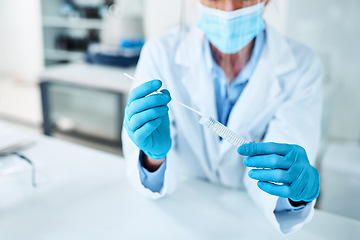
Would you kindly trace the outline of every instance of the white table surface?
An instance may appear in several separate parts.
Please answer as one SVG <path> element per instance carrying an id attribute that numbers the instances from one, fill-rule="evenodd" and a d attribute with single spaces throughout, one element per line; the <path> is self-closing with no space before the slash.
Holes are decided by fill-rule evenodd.
<path id="1" fill-rule="evenodd" d="M 73 64 L 69 64 L 57 65 L 49 67 L 44 71 L 40 75 L 40 81 L 45 81 L 50 82 L 61 83 L 74 84 L 87 87 L 92 87 L 106 90 L 122 92 L 129 92 L 132 84 L 132 80 L 124 76 L 124 72 L 134 76 L 135 67 L 126 68 L 122 68 L 98 65 L 94 64 L 78 63 Z"/>
<path id="2" fill-rule="evenodd" d="M 183 181 L 175 193 L 159 200 L 154 201 L 143 197 L 136 192 L 126 179 L 125 174 L 125 163 L 120 157 L 43 136 L 30 136 L 37 140 L 37 145 L 23 153 L 35 162 L 39 170 L 39 174 L 47 178 L 47 183 L 42 184 L 20 203 L 4 209 L 0 209 L 0 240 L 15 240 L 34 239 L 38 240 L 107 239 L 302 239 L 356 239 L 360 234 L 360 222 L 341 217 L 317 210 L 313 220 L 298 232 L 289 236 L 283 236 L 274 229 L 244 192 L 222 188 L 205 182 L 194 180 Z M 0 133 L 26 134 L 10 127 L 0 121 Z"/>

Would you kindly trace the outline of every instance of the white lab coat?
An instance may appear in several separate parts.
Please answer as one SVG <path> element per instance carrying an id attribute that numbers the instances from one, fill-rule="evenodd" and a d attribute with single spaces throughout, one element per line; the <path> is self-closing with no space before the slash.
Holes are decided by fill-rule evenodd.
<path id="1" fill-rule="evenodd" d="M 306 149 L 310 161 L 313 165 L 319 147 L 322 100 L 322 66 L 318 58 L 311 50 L 296 42 L 283 37 L 272 28 L 267 25 L 267 39 L 260 59 L 253 75 L 234 107 L 229 118 L 228 127 L 251 142 L 273 142 L 298 144 Z M 312 218 L 314 203 L 309 204 L 302 211 L 294 213 L 274 213 L 278 197 L 267 194 L 258 188 L 255 180 L 250 179 L 247 175 L 248 170 L 242 163 L 243 158 L 237 152 L 235 148 L 225 141 L 220 141 L 219 137 L 198 123 L 199 119 L 197 115 L 174 103 L 170 103 L 171 134 L 174 143 L 167 157 L 164 185 L 160 193 L 154 193 L 144 187 L 140 181 L 138 165 L 139 150 L 128 137 L 124 129 L 123 134 L 123 148 L 127 165 L 128 175 L 133 184 L 144 194 L 155 199 L 175 190 L 179 177 L 184 176 L 193 177 L 207 180 L 216 184 L 247 191 L 256 204 L 264 213 L 273 225 L 284 233 L 292 232 L 298 229 Z M 147 42 L 142 52 L 135 77 L 139 82 L 134 83 L 134 87 L 146 81 L 153 79 L 161 79 L 174 98 L 208 115 L 217 116 L 213 81 L 206 67 L 203 50 L 205 38 L 201 30 L 195 27 L 189 27 L 182 30 L 176 29 L 156 39 Z M 225 164 L 219 167 L 218 163 L 223 159 Z"/>

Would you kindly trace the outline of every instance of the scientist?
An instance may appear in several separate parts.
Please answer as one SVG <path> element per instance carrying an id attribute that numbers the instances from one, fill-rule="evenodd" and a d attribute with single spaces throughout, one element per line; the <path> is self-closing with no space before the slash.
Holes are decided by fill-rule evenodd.
<path id="1" fill-rule="evenodd" d="M 123 138 L 124 155 L 128 164 L 128 175 L 140 191 L 153 198 L 159 198 L 174 190 L 179 176 L 184 176 L 202 179 L 228 187 L 247 191 L 256 204 L 275 227 L 284 233 L 289 233 L 297 230 L 312 218 L 315 201 L 319 194 L 319 173 L 313 166 L 319 146 L 322 98 L 322 66 L 316 55 L 306 47 L 282 36 L 264 22 L 262 15 L 268 0 L 199 0 L 198 5 L 200 18 L 197 26 L 178 28 L 156 39 L 149 41 L 144 48 L 137 68 L 134 87 L 130 93 L 125 112 Z M 200 111 L 213 117 L 252 143 L 240 147 L 237 151 L 229 144 L 198 123 L 199 117 L 181 106 L 171 103 L 171 96 Z M 164 88 L 160 94 L 148 95 L 161 88 L 163 83 Z"/>

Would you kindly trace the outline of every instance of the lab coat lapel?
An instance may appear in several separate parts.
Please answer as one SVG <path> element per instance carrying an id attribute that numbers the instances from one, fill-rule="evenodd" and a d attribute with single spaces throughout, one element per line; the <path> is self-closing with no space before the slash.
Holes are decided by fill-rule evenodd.
<path id="1" fill-rule="evenodd" d="M 239 135 L 250 141 L 255 141 L 251 137 L 255 134 L 251 131 L 257 131 L 256 125 L 264 124 L 265 111 L 264 110 L 268 105 L 276 106 L 279 104 L 274 104 L 274 100 L 279 103 L 283 100 L 284 96 L 279 79 L 279 76 L 291 70 L 296 66 L 295 59 L 290 50 L 287 42 L 281 38 L 275 30 L 268 26 L 267 29 L 267 39 L 263 51 L 256 68 L 252 76 L 242 94 L 236 103 L 229 117 L 228 127 Z M 223 140 L 220 145 L 219 160 L 220 161 L 227 151 L 233 150 L 233 146 Z"/>
<path id="2" fill-rule="evenodd" d="M 198 110 L 207 115 L 216 116 L 216 108 L 214 92 L 214 87 L 212 77 L 207 68 L 203 54 L 203 45 L 205 40 L 204 35 L 200 29 L 193 28 L 180 45 L 177 52 L 176 58 L 176 62 L 181 65 L 185 67 L 184 74 L 181 81 L 188 92 L 190 97 L 193 104 Z"/>
<path id="3" fill-rule="evenodd" d="M 197 28 L 193 28 L 180 45 L 177 52 L 175 61 L 184 67 L 184 74 L 181 81 L 189 94 L 191 101 L 193 107 L 204 114 L 215 117 L 217 116 L 216 110 L 214 86 L 211 74 L 207 68 L 204 57 L 202 48 L 205 40 L 203 32 Z M 219 147 L 219 138 L 209 130 L 207 128 L 203 133 L 205 137 L 206 148 L 210 163 L 208 167 L 211 172 L 215 171 L 214 164 L 217 160 L 217 156 Z"/>

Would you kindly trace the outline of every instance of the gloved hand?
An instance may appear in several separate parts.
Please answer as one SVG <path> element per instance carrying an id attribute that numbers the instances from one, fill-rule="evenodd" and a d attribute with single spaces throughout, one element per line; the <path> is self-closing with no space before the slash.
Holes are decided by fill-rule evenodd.
<path id="1" fill-rule="evenodd" d="M 167 105 L 171 100 L 170 93 L 165 89 L 161 91 L 162 93 L 158 94 L 148 95 L 158 90 L 162 85 L 161 80 L 152 80 L 139 86 L 130 92 L 127 105 L 125 109 L 124 126 L 130 138 L 135 144 L 139 148 L 149 157 L 156 160 L 165 158 L 171 147 L 172 143 L 170 133 L 170 122 L 168 113 L 169 109 Z"/>
<path id="2" fill-rule="evenodd" d="M 309 163 L 306 152 L 301 146 L 294 145 L 271 143 L 251 143 L 239 147 L 238 152 L 240 155 L 247 156 L 244 160 L 244 164 L 248 167 L 255 168 L 257 169 L 250 170 L 248 174 L 252 179 L 258 180 L 257 184 L 259 188 L 268 193 L 274 195 L 284 198 L 288 198 L 293 201 L 298 202 L 303 201 L 310 202 L 318 197 L 320 188 L 318 171 Z M 273 183 L 281 183 L 279 185 Z"/>

